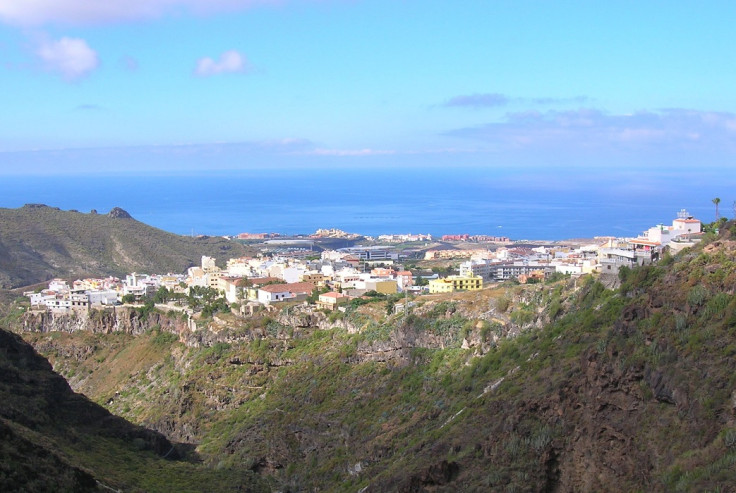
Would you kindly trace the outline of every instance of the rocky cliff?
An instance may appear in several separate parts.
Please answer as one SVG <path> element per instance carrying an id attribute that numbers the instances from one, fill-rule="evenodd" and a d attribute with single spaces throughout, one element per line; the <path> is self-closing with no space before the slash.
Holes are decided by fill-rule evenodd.
<path id="1" fill-rule="evenodd" d="M 139 308 L 129 307 L 114 307 L 108 308 L 92 309 L 88 311 L 54 312 L 43 310 L 28 311 L 22 318 L 20 330 L 30 332 L 59 332 L 70 333 L 81 331 L 97 334 L 110 334 L 116 332 L 120 332 L 133 335 L 140 335 L 155 328 L 185 337 L 190 330 L 189 316 L 185 313 L 173 312 L 169 314 L 157 310 L 145 311 Z"/>

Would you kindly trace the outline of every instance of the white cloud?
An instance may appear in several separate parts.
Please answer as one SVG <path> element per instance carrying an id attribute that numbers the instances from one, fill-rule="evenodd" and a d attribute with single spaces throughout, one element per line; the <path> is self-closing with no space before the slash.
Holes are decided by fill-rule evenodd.
<path id="1" fill-rule="evenodd" d="M 197 65 L 195 69 L 196 74 L 204 77 L 226 73 L 242 73 L 248 71 L 248 66 L 246 58 L 235 50 L 230 50 L 222 53 L 217 61 L 207 57 L 202 58 L 197 61 Z"/>
<path id="2" fill-rule="evenodd" d="M 509 104 L 555 105 L 560 104 L 582 104 L 591 100 L 587 96 L 565 97 L 535 97 L 531 98 L 521 97 L 512 97 L 504 94 L 496 93 L 477 93 L 473 94 L 459 95 L 451 98 L 442 106 L 451 107 L 490 108 L 505 106 Z"/>
<path id="3" fill-rule="evenodd" d="M 600 151 L 619 149 L 641 150 L 646 149 L 673 150 L 694 149 L 736 152 L 736 114 L 724 112 L 712 112 L 673 108 L 654 111 L 643 111 L 631 114 L 611 114 L 593 109 L 582 109 L 574 111 L 551 111 L 547 112 L 531 111 L 508 114 L 500 121 L 477 126 L 455 129 L 445 134 L 450 136 L 470 138 L 503 147 L 518 148 L 545 148 L 588 149 Z"/>
<path id="4" fill-rule="evenodd" d="M 320 148 L 306 153 L 308 154 L 326 156 L 363 156 L 386 155 L 390 155 L 395 154 L 395 151 L 389 150 L 361 149 L 346 150 L 336 149 L 324 149 Z"/>
<path id="5" fill-rule="evenodd" d="M 36 53 L 38 57 L 42 60 L 47 69 L 57 72 L 63 76 L 66 80 L 73 80 L 78 79 L 87 75 L 99 66 L 99 62 L 97 53 L 89 47 L 85 40 L 76 38 L 64 37 L 58 40 L 43 40 L 38 47 Z"/>
<path id="6" fill-rule="evenodd" d="M 197 13 L 248 8 L 258 5 L 280 4 L 285 0 L 0 0 L 0 20 L 12 24 L 21 25 L 70 24 L 92 24 L 159 17 L 171 13 L 179 13 L 183 10 Z"/>

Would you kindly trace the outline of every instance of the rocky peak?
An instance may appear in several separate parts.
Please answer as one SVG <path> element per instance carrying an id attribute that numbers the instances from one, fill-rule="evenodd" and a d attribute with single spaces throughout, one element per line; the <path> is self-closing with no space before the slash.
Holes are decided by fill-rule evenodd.
<path id="1" fill-rule="evenodd" d="M 132 216 L 126 211 L 121 208 L 117 207 L 113 207 L 108 214 L 109 217 L 114 218 L 128 219 L 132 219 Z"/>
<path id="2" fill-rule="evenodd" d="M 57 207 L 51 207 L 45 204 L 35 203 L 28 203 L 23 206 L 23 208 L 28 209 L 46 209 L 61 210 Z"/>

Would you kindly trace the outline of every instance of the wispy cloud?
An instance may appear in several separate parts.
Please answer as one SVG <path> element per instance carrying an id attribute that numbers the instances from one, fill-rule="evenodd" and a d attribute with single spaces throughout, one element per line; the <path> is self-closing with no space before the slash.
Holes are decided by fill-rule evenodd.
<path id="1" fill-rule="evenodd" d="M 391 150 L 361 149 L 329 149 L 320 148 L 308 151 L 304 154 L 324 156 L 365 156 L 388 155 L 395 154 L 395 151 Z"/>
<path id="2" fill-rule="evenodd" d="M 209 57 L 200 58 L 197 62 L 195 70 L 195 74 L 202 77 L 206 77 L 214 75 L 230 73 L 244 73 L 248 71 L 249 67 L 245 57 L 235 50 L 230 50 L 222 53 L 217 61 Z"/>
<path id="3" fill-rule="evenodd" d="M 508 114 L 502 121 L 471 127 L 461 128 L 449 131 L 445 135 L 481 140 L 501 148 L 540 148 L 591 149 L 595 150 L 656 148 L 664 151 L 678 149 L 713 149 L 736 151 L 736 114 L 723 112 L 712 112 L 682 109 L 666 109 L 655 111 L 644 111 L 631 114 L 610 114 L 596 109 L 583 109 L 575 111 L 550 111 L 546 112 L 532 111 Z"/>
<path id="4" fill-rule="evenodd" d="M 483 94 L 462 95 L 453 97 L 445 103 L 445 106 L 456 107 L 495 107 L 504 106 L 509 103 L 509 97 L 502 94 L 494 93 L 487 93 Z"/>
<path id="5" fill-rule="evenodd" d="M 561 97 L 547 97 L 525 98 L 518 98 L 515 100 L 522 102 L 528 102 L 537 105 L 569 104 L 585 104 L 591 102 L 591 98 L 584 96 L 578 96 L 569 98 Z"/>
<path id="6" fill-rule="evenodd" d="M 42 39 L 39 44 L 36 50 L 36 54 L 41 60 L 46 68 L 61 75 L 65 79 L 70 81 L 79 79 L 87 75 L 96 69 L 99 65 L 99 60 L 96 52 L 88 46 L 85 40 L 77 38 L 62 37 L 61 39 L 57 40 Z"/>
<path id="7" fill-rule="evenodd" d="M 590 98 L 583 96 L 579 96 L 567 98 L 563 97 L 535 97 L 531 98 L 519 97 L 513 97 L 498 93 L 475 93 L 473 94 L 455 96 L 446 101 L 442 106 L 451 107 L 488 108 L 500 107 L 512 104 L 530 104 L 538 106 L 561 104 L 584 104 L 590 102 Z"/>
<path id="8" fill-rule="evenodd" d="M 301 166 L 303 161 L 300 152 L 314 149 L 314 143 L 307 139 L 293 138 L 232 142 L 184 143 L 154 145 L 29 149 L 4 149 L 0 139 L 0 175 L 87 173 L 127 173 L 192 172 L 206 170 L 262 169 L 277 166 Z"/>
<path id="9" fill-rule="evenodd" d="M 94 24 L 160 17 L 170 13 L 179 13 L 183 10 L 197 13 L 244 9 L 260 5 L 281 5 L 285 0 L 0 0 L 0 20 L 10 24 L 28 26 L 37 26 L 49 24 L 66 24 L 73 25 Z"/>

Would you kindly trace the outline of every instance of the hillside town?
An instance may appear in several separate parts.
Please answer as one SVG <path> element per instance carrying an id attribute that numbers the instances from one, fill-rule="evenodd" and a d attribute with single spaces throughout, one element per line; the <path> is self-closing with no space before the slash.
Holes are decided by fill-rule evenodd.
<path id="1" fill-rule="evenodd" d="M 124 278 L 80 279 L 70 283 L 60 279 L 50 281 L 47 289 L 25 293 L 35 309 L 62 312 L 140 302 L 163 290 L 174 295 L 185 296 L 207 287 L 244 313 L 265 306 L 288 302 L 306 302 L 326 310 L 341 310 L 351 300 L 367 296 L 422 295 L 478 290 L 495 283 L 514 279 L 521 283 L 540 282 L 554 274 L 574 276 L 597 273 L 616 276 L 621 268 L 657 262 L 665 250 L 675 253 L 700 241 L 703 231 L 701 222 L 682 209 L 670 225 L 658 224 L 634 238 L 598 237 L 585 244 L 515 245 L 508 238 L 464 235 L 445 235 L 442 249 L 397 249 L 394 244 L 426 243 L 432 241 L 431 235 L 383 235 L 378 238 L 378 245 L 345 247 L 317 253 L 299 246 L 269 251 L 253 257 L 232 258 L 219 267 L 214 258 L 203 256 L 200 265 L 191 267 L 183 274 L 147 274 L 131 273 Z M 316 237 L 344 238 L 357 236 L 334 229 L 317 231 Z M 418 264 L 438 260 L 451 261 L 453 268 L 431 270 Z M 275 238 L 275 234 L 248 235 L 248 239 Z M 492 243 L 476 248 L 467 248 L 469 243 Z M 410 255 L 423 254 L 423 258 L 411 260 Z"/>

